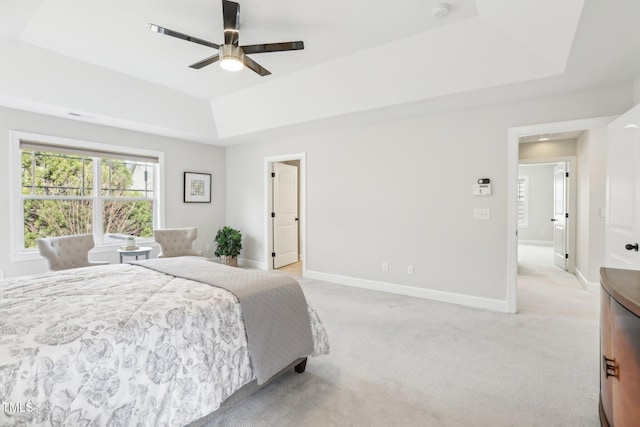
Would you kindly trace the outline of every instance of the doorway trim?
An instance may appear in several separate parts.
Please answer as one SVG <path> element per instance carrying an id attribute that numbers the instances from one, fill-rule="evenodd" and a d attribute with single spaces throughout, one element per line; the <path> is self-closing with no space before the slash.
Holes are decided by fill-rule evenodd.
<path id="1" fill-rule="evenodd" d="M 273 270 L 272 254 L 273 246 L 273 230 L 271 224 L 271 214 L 273 207 L 273 190 L 271 174 L 273 170 L 273 163 L 299 160 L 299 204 L 300 208 L 299 215 L 299 241 L 301 252 L 300 256 L 302 263 L 302 276 L 306 277 L 307 264 L 306 211 L 306 152 L 292 154 L 264 157 L 264 221 L 265 239 L 264 252 L 267 270 Z"/>
<path id="2" fill-rule="evenodd" d="M 507 161 L 507 222 L 506 287 L 507 313 L 517 313 L 517 273 L 518 269 L 517 258 L 517 246 L 518 242 L 517 231 L 517 187 L 519 156 L 519 139 L 524 136 L 544 133 L 565 132 L 586 130 L 605 127 L 618 116 L 606 116 L 593 118 L 559 122 L 546 123 L 526 126 L 508 128 Z"/>

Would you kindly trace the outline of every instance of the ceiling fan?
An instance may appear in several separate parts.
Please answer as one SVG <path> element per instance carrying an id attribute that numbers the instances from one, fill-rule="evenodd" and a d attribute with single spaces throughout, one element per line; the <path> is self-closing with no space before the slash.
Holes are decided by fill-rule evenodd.
<path id="1" fill-rule="evenodd" d="M 223 69 L 230 71 L 239 71 L 245 66 L 263 77 L 272 73 L 246 55 L 252 54 L 305 49 L 302 41 L 262 44 L 239 46 L 240 8 L 238 3 L 226 0 L 222 0 L 224 31 L 224 44 L 220 45 L 150 23 L 150 30 L 156 32 L 217 49 L 218 53 L 193 64 L 189 67 L 199 69 L 218 61 Z"/>

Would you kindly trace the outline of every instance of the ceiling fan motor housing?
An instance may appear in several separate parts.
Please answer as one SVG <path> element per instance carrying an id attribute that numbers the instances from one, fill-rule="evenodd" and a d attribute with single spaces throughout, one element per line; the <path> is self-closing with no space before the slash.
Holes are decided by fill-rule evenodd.
<path id="1" fill-rule="evenodd" d="M 219 49 L 220 60 L 224 60 L 225 58 L 230 59 L 234 59 L 239 61 L 244 62 L 244 58 L 245 54 L 241 47 L 233 45 L 227 44 L 222 44 Z"/>

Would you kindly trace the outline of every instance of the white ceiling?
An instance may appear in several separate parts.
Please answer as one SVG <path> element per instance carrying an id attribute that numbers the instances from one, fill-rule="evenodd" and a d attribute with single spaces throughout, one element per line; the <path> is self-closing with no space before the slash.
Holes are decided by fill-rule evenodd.
<path id="1" fill-rule="evenodd" d="M 213 49 L 149 31 L 149 22 L 220 44 L 222 40 L 221 0 L 3 0 L 0 5 L 0 105 L 226 146 L 256 137 L 257 133 L 340 117 L 421 103 L 435 103 L 451 106 L 551 93 L 630 81 L 640 73 L 640 26 L 635 24 L 640 13 L 639 0 L 449 0 L 451 15 L 438 20 L 430 11 L 443 0 L 368 0 L 305 2 L 290 0 L 241 0 L 240 43 L 247 44 L 304 40 L 306 50 L 252 55 L 254 59 L 274 74 L 263 78 L 247 69 L 234 74 L 221 70 L 216 63 L 197 71 L 187 66 L 215 53 Z"/>

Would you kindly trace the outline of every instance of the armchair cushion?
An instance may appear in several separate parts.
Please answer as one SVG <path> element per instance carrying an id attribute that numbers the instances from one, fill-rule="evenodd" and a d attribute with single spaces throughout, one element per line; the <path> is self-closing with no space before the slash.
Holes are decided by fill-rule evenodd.
<path id="1" fill-rule="evenodd" d="M 88 256 L 89 251 L 94 247 L 94 241 L 92 233 L 79 235 L 42 238 L 36 239 L 36 246 L 41 254 L 48 262 L 49 271 L 54 271 L 98 265 L 108 264 L 108 262 L 100 261 L 89 261 Z"/>
<path id="2" fill-rule="evenodd" d="M 192 249 L 192 243 L 197 237 L 197 227 L 188 227 L 186 228 L 179 228 L 155 230 L 153 231 L 154 239 L 161 247 L 161 253 L 157 256 L 160 258 L 193 255 L 198 256 L 202 256 L 202 251 Z"/>

